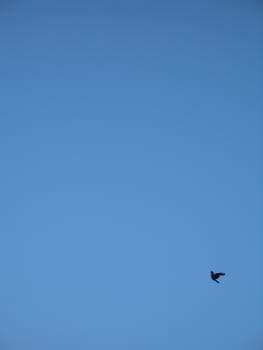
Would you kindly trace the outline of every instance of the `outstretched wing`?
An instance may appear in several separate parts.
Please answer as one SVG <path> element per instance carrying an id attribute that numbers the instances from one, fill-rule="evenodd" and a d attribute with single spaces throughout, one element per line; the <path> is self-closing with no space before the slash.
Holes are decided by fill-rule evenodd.
<path id="1" fill-rule="evenodd" d="M 225 275 L 225 273 L 215 273 L 214 276 L 215 279 L 219 279 L 218 278 Z"/>

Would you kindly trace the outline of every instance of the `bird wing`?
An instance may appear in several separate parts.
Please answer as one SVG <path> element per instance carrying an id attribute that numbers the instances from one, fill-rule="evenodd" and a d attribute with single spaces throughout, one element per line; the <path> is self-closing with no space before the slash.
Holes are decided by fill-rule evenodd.
<path id="1" fill-rule="evenodd" d="M 226 274 L 224 273 L 220 273 L 222 272 L 216 274 L 219 276 L 224 276 Z"/>

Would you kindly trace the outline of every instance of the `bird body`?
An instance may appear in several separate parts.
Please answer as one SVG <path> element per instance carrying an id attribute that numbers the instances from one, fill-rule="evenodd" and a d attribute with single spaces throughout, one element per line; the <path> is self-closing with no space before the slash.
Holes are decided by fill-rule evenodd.
<path id="1" fill-rule="evenodd" d="M 211 279 L 215 281 L 217 283 L 219 283 L 218 279 L 222 276 L 226 275 L 224 274 L 226 273 L 218 272 L 220 273 L 215 273 L 212 271 L 210 271 Z"/>

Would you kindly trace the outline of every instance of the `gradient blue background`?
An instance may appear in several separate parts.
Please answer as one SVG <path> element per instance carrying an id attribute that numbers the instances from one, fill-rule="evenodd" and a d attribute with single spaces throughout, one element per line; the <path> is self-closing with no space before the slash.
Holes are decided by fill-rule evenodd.
<path id="1" fill-rule="evenodd" d="M 13 0 L 0 2 L 1 53 L 0 58 L 0 157 L 1 161 L 0 278 L 0 348 L 4 350 L 105 350 L 175 350 L 263 350 L 262 213 L 262 117 L 263 7 L 261 1 L 187 1 L 105 1 L 55 0 L 18 2 Z M 214 283 L 209 276 L 210 269 L 227 272 L 220 285 Z"/>

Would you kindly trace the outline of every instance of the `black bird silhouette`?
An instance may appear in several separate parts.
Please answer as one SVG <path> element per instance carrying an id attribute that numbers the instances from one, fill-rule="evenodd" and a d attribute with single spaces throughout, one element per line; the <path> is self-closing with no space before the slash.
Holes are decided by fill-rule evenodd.
<path id="1" fill-rule="evenodd" d="M 225 275 L 225 273 L 219 272 L 220 273 L 215 273 L 212 271 L 210 271 L 211 277 L 211 279 L 215 281 L 217 283 L 219 283 L 218 278 L 220 278 L 220 277 Z"/>

